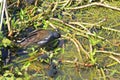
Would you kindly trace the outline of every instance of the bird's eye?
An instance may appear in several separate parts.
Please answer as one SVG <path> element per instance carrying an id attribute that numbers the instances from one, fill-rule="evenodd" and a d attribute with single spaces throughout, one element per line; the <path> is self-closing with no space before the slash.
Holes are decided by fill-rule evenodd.
<path id="1" fill-rule="evenodd" d="M 55 38 L 60 38 L 61 36 L 58 32 L 54 32 L 53 34 Z"/>

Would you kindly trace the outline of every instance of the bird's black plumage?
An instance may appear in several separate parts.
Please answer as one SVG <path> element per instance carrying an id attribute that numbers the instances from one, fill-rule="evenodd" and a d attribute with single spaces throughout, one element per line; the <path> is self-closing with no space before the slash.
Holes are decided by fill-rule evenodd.
<path id="1" fill-rule="evenodd" d="M 20 46 L 25 47 L 29 46 L 30 45 L 34 45 L 34 44 L 39 46 L 42 47 L 47 45 L 51 42 L 61 37 L 60 33 L 56 32 L 58 31 L 47 30 L 39 29 L 40 30 L 35 30 L 29 33 L 26 38 L 23 39 L 19 44 Z"/>

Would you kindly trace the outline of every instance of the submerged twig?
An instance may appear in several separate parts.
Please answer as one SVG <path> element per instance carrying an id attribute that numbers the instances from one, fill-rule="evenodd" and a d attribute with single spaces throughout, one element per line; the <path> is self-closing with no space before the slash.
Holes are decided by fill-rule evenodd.
<path id="1" fill-rule="evenodd" d="M 71 0 L 66 0 L 66 2 L 62 7 L 62 9 L 68 5 L 70 2 L 71 4 Z"/>
<path id="2" fill-rule="evenodd" d="M 105 72 L 104 72 L 103 68 L 100 68 L 101 73 L 103 77 L 103 80 L 106 80 Z"/>
<path id="3" fill-rule="evenodd" d="M 120 64 L 120 60 L 119 60 L 113 56 L 111 55 L 112 56 L 108 56 Z"/>
<path id="4" fill-rule="evenodd" d="M 88 58 L 90 58 L 89 53 L 84 49 L 79 41 L 75 38 L 74 39 L 79 46 L 79 47 L 85 54 Z"/>
<path id="5" fill-rule="evenodd" d="M 108 28 L 102 26 L 102 30 L 103 29 L 116 32 L 120 33 L 120 30 L 118 30 L 110 28 L 106 27 Z"/>
<path id="6" fill-rule="evenodd" d="M 38 0 L 35 0 L 35 6 L 37 6 L 38 2 Z"/>
<path id="7" fill-rule="evenodd" d="M 6 7 L 9 8 L 15 5 L 16 3 L 17 5 L 17 1 L 13 3 Z"/>
<path id="8" fill-rule="evenodd" d="M 51 22 L 47 21 L 45 22 L 48 23 L 52 28 L 56 30 L 58 28 L 54 26 Z"/>
<path id="9" fill-rule="evenodd" d="M 71 8 L 66 8 L 64 9 L 73 10 L 80 9 L 92 6 L 100 6 L 108 8 L 115 10 L 120 11 L 120 8 L 115 7 L 111 6 L 110 6 L 106 4 L 95 2 L 90 4 L 89 4 L 77 7 Z"/>
<path id="10" fill-rule="evenodd" d="M 91 23 L 79 22 L 69 22 L 69 24 L 75 24 L 82 27 L 83 28 L 89 32 L 87 28 L 88 28 L 90 27 L 85 27 L 82 25 L 89 25 L 91 27 L 96 26 L 100 26 L 100 23 L 104 22 L 105 20 L 106 22 L 106 19 L 102 19 L 102 20 L 96 23 Z"/>
<path id="11" fill-rule="evenodd" d="M 113 55 L 118 56 L 120 56 L 120 53 L 117 53 L 109 51 L 102 51 L 98 50 L 95 52 L 100 53 L 104 53 Z"/>
<path id="12" fill-rule="evenodd" d="M 78 22 L 69 22 L 69 24 L 74 24 L 79 26 L 86 30 L 88 33 L 89 31 L 89 30 L 81 24 Z"/>
<path id="13" fill-rule="evenodd" d="M 63 35 L 62 37 L 66 38 L 73 42 L 74 43 L 76 47 L 81 61 L 83 62 L 82 57 L 80 51 L 79 45 L 78 44 L 73 38 L 66 36 Z"/>
<path id="14" fill-rule="evenodd" d="M 52 8 L 52 12 L 54 12 L 58 6 L 58 2 L 55 2 L 55 5 L 53 9 Z"/>
<path id="15" fill-rule="evenodd" d="M 96 36 L 96 35 L 90 32 L 87 32 L 79 29 L 69 24 L 68 24 L 61 20 L 56 18 L 51 18 L 51 20 L 54 20 L 59 22 L 73 29 L 74 30 L 78 31 L 85 34 L 96 37 L 99 39 L 103 40 L 111 44 L 112 43 L 108 40 L 100 36 Z M 84 37 L 86 36 L 84 35 L 83 35 Z"/>

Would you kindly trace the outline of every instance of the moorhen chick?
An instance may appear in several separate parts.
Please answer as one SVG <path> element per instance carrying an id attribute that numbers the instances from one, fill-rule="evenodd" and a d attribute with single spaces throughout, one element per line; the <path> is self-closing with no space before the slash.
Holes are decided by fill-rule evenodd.
<path id="1" fill-rule="evenodd" d="M 29 33 L 26 38 L 25 37 L 22 41 L 18 43 L 20 46 L 25 48 L 32 45 L 38 45 L 40 47 L 44 47 L 48 45 L 50 43 L 60 38 L 61 36 L 59 32 L 50 30 L 38 29 L 40 30 L 35 30 Z M 53 45 L 53 44 L 54 43 L 50 44 Z M 58 40 L 58 42 L 59 42 L 59 41 Z"/>

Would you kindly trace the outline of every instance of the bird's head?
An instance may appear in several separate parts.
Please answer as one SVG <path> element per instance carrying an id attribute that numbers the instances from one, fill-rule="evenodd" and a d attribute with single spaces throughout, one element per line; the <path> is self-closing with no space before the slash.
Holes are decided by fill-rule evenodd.
<path id="1" fill-rule="evenodd" d="M 53 32 L 54 39 L 55 38 L 57 39 L 61 37 L 61 34 L 58 32 Z"/>

